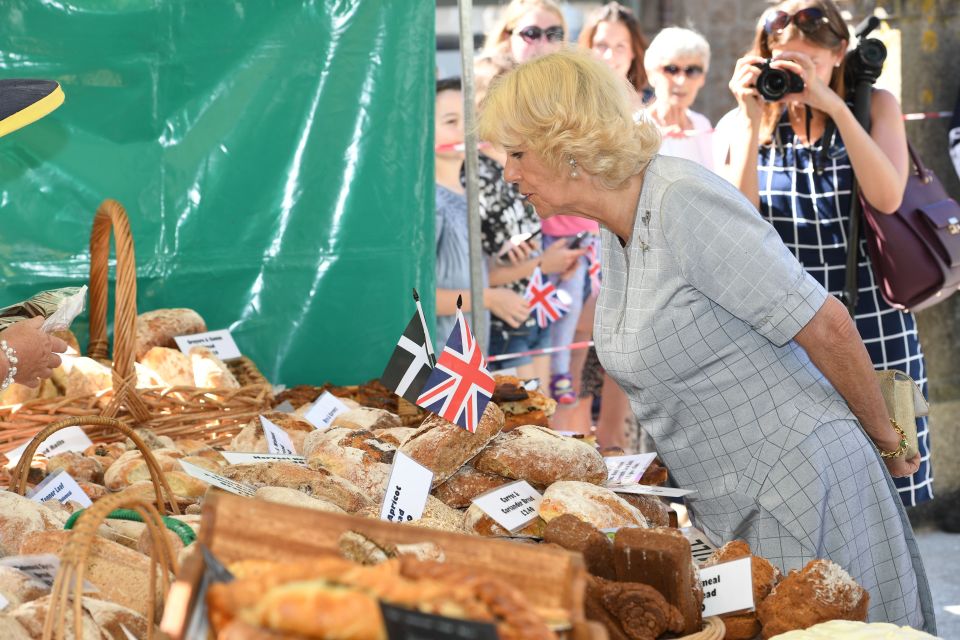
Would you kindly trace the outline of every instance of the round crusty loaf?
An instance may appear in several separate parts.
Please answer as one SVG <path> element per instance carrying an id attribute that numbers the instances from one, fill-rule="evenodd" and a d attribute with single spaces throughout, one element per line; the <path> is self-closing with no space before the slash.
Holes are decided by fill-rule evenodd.
<path id="1" fill-rule="evenodd" d="M 372 497 L 384 496 L 396 450 L 392 444 L 380 440 L 368 430 L 353 430 L 337 427 L 324 431 L 314 431 L 304 441 L 304 453 L 308 459 L 308 465 L 312 468 L 323 468 L 350 482 Z"/>
<path id="2" fill-rule="evenodd" d="M 139 314 L 136 320 L 135 343 L 135 357 L 138 361 L 154 346 L 178 348 L 174 337 L 184 335 L 202 333 L 207 330 L 205 322 L 199 314 L 191 309 L 180 308 L 159 309 Z"/>
<path id="3" fill-rule="evenodd" d="M 625 501 L 609 489 L 589 483 L 572 481 L 562 481 L 553 484 L 546 489 L 539 507 L 540 516 L 547 522 L 563 514 L 571 514 L 591 524 L 599 529 L 627 527 L 649 528 L 650 524 L 640 511 Z"/>
<path id="4" fill-rule="evenodd" d="M 468 508 L 476 497 L 512 481 L 502 476 L 476 470 L 473 465 L 468 463 L 459 469 L 453 476 L 433 490 L 433 495 L 449 506 L 457 509 Z"/>
<path id="5" fill-rule="evenodd" d="M 269 453 L 269 446 L 264 435 L 262 423 L 259 415 L 246 424 L 226 448 L 231 451 L 253 453 Z M 316 430 L 314 426 L 304 419 L 293 414 L 278 412 L 269 412 L 261 415 L 276 425 L 288 434 L 297 452 L 304 452 L 304 439 Z"/>
<path id="6" fill-rule="evenodd" d="M 54 511 L 47 506 L 36 502 L 30 499 L 8 491 L 0 491 L 0 557 L 19 554 L 24 542 L 39 532 L 55 530 L 61 530 L 69 514 L 61 510 Z"/>
<path id="7" fill-rule="evenodd" d="M 52 475 L 63 469 L 78 482 L 88 482 L 99 483 L 103 481 L 103 464 L 95 457 L 86 456 L 81 453 L 72 451 L 57 454 L 47 460 L 47 474 Z"/>
<path id="8" fill-rule="evenodd" d="M 617 495 L 640 511 L 651 524 L 651 526 L 660 527 L 668 527 L 670 524 L 670 509 L 662 499 L 656 496 L 639 494 L 624 494 L 618 493 Z"/>
<path id="9" fill-rule="evenodd" d="M 607 478 L 606 464 L 596 449 L 580 440 L 560 435 L 548 428 L 532 425 L 523 425 L 511 431 L 502 433 L 476 457 L 473 465 L 479 470 L 543 486 L 566 480 L 604 484 Z"/>
<path id="10" fill-rule="evenodd" d="M 200 388 L 239 389 L 241 385 L 227 366 L 214 352 L 205 347 L 197 346 L 190 349 L 189 354 L 193 375 L 193 385 Z"/>
<path id="11" fill-rule="evenodd" d="M 418 430 L 413 427 L 394 427 L 396 428 L 378 429 L 373 430 L 373 433 L 381 440 L 392 444 L 397 447 L 401 446 Z"/>
<path id="12" fill-rule="evenodd" d="M 330 424 L 331 427 L 342 427 L 354 430 L 364 429 L 371 431 L 403 427 L 402 422 L 398 416 L 384 409 L 365 407 L 358 407 L 337 415 Z"/>
<path id="13" fill-rule="evenodd" d="M 427 417 L 417 431 L 401 446 L 400 451 L 434 472 L 433 484 L 434 488 L 449 479 L 467 462 L 483 449 L 487 444 L 501 432 L 504 422 L 504 415 L 498 406 L 491 402 L 482 415 L 475 433 L 470 432 L 434 414 Z"/>
<path id="14" fill-rule="evenodd" d="M 190 358 L 178 349 L 157 346 L 150 349 L 138 360 L 145 368 L 154 373 L 162 385 L 171 387 L 180 386 L 194 386 L 194 377 Z"/>

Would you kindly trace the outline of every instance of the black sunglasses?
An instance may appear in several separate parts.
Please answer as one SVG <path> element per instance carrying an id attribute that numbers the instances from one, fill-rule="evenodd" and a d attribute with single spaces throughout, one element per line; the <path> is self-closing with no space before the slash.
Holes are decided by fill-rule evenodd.
<path id="1" fill-rule="evenodd" d="M 529 26 L 516 33 L 526 42 L 531 43 L 537 41 L 544 37 L 549 42 L 555 42 L 562 41 L 564 37 L 564 29 L 560 26 L 553 26 L 545 29 L 535 26 Z"/>
<path id="2" fill-rule="evenodd" d="M 781 33 L 792 21 L 800 31 L 809 34 L 816 31 L 829 21 L 822 9 L 811 7 L 798 11 L 792 15 L 783 11 L 774 11 L 767 15 L 764 25 L 764 29 L 767 34 Z"/>
<path id="3" fill-rule="evenodd" d="M 684 67 L 672 64 L 662 66 L 661 68 L 664 73 L 671 76 L 675 76 L 679 74 L 684 74 L 687 78 L 692 79 L 700 77 L 704 72 L 704 68 L 699 65 L 691 65 Z"/>

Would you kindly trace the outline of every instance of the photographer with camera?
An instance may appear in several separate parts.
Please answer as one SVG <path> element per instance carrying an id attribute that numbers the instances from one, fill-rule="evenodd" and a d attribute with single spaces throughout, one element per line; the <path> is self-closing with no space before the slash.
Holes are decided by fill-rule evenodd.
<path id="1" fill-rule="evenodd" d="M 863 83 L 863 59 L 870 59 L 870 43 L 846 54 L 851 33 L 832 0 L 787 0 L 767 10 L 759 21 L 752 50 L 738 61 L 729 86 L 739 106 L 720 121 L 716 138 L 719 171 L 756 205 L 809 273 L 832 294 L 843 298 L 849 249 L 848 234 L 854 175 L 862 198 L 880 212 L 895 212 L 902 200 L 910 168 L 901 108 L 892 94 L 883 90 L 870 90 L 871 82 Z M 913 315 L 889 306 L 879 292 L 861 234 L 857 267 L 858 295 L 852 315 L 876 369 L 900 369 L 916 380 L 926 394 L 925 364 Z M 904 504 L 911 507 L 933 498 L 927 418 L 916 421 L 920 454 L 908 460 L 903 455 L 886 459 Z M 861 126 L 849 104 L 854 84 L 867 88 L 860 100 L 869 99 L 869 130 Z M 851 61 L 859 73 L 849 74 Z"/>

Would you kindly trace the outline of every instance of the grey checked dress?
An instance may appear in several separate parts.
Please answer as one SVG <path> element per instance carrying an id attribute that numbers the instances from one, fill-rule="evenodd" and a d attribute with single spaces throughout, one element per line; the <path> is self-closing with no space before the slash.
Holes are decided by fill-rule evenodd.
<path id="1" fill-rule="evenodd" d="M 783 570 L 799 569 L 812 558 L 829 558 L 844 567 L 870 594 L 869 618 L 936 631 L 927 579 L 909 523 L 885 466 L 845 403 L 792 339 L 826 300 L 827 293 L 784 246 L 776 232 L 730 184 L 701 166 L 681 159 L 656 156 L 646 171 L 633 232 L 624 248 L 610 230 L 602 229 L 604 277 L 593 330 L 600 361 L 627 393 L 639 423 L 651 435 L 677 486 L 697 490 L 686 500 L 696 525 L 718 545 L 739 538 Z"/>

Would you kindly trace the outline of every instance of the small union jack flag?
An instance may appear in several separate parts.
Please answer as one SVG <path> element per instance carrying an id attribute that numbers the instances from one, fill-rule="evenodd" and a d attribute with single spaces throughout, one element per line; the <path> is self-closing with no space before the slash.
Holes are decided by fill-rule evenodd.
<path id="1" fill-rule="evenodd" d="M 588 266 L 588 274 L 590 281 L 592 294 L 595 296 L 599 294 L 601 282 L 601 267 L 597 247 L 595 243 L 591 243 L 588 248 L 586 254 Z"/>
<path id="2" fill-rule="evenodd" d="M 544 328 L 550 323 L 559 320 L 569 309 L 569 303 L 561 299 L 555 285 L 545 279 L 539 267 L 536 267 L 530 278 L 529 283 L 524 296 L 535 315 L 539 327 Z"/>
<path id="3" fill-rule="evenodd" d="M 417 401 L 418 405 L 469 431 L 474 433 L 495 389 L 495 382 L 487 369 L 485 360 L 477 342 L 470 331 L 462 312 L 458 309 L 456 323 L 436 364 Z"/>

